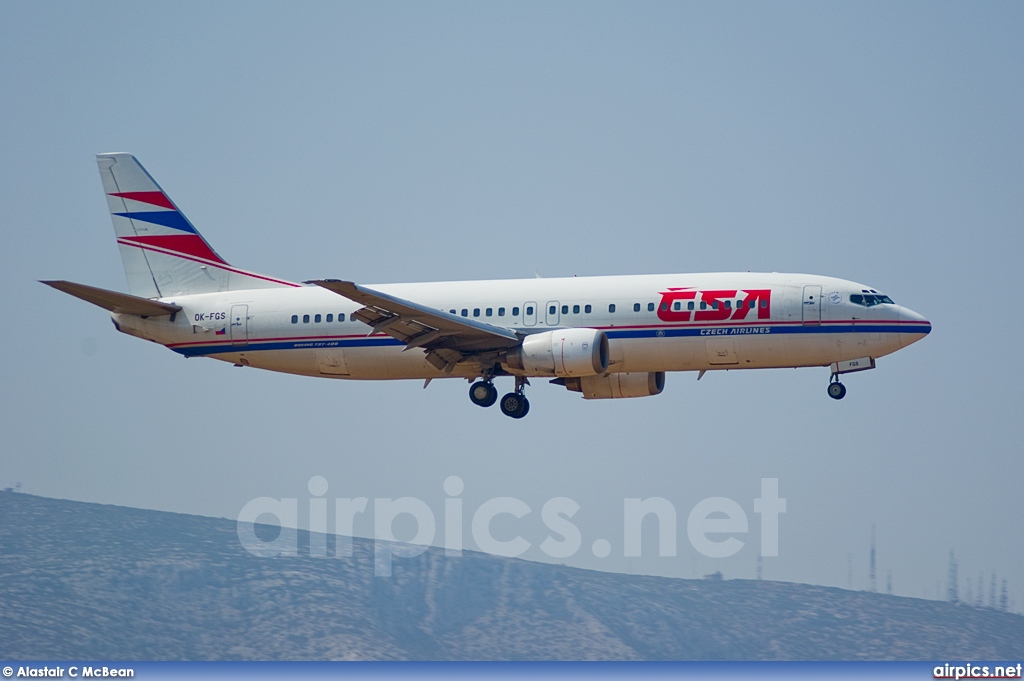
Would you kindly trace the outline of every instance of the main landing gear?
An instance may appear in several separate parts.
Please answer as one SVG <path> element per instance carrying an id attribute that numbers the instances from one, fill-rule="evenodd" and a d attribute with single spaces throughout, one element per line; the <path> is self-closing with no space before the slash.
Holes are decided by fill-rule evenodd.
<path id="1" fill-rule="evenodd" d="M 839 374 L 833 374 L 832 379 L 827 389 L 828 395 L 835 400 L 840 400 L 845 397 L 847 390 L 845 386 L 839 381 Z"/>
<path id="2" fill-rule="evenodd" d="M 470 388 L 469 395 L 472 402 L 477 405 L 483 407 L 490 407 L 497 401 L 498 393 L 492 382 L 489 380 L 474 382 Z"/>
<path id="3" fill-rule="evenodd" d="M 515 390 L 503 396 L 500 402 L 500 408 L 503 414 L 512 418 L 519 419 L 523 418 L 529 411 L 529 402 L 525 395 L 525 386 L 529 384 L 527 378 L 516 376 L 515 381 Z M 491 407 L 498 399 L 497 390 L 489 377 L 472 384 L 469 391 L 470 398 L 473 403 L 482 407 Z"/>

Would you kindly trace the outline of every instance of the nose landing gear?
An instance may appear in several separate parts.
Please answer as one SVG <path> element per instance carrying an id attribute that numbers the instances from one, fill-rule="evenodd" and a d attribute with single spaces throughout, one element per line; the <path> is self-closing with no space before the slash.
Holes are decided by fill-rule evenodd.
<path id="1" fill-rule="evenodd" d="M 832 382 L 828 385 L 827 392 L 830 397 L 836 400 L 840 400 L 845 397 L 847 390 L 845 386 L 839 381 L 839 374 L 833 374 Z"/>

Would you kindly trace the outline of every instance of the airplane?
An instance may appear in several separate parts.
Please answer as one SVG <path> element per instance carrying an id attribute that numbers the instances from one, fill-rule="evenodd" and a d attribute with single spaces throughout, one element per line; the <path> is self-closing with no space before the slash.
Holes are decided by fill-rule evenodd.
<path id="1" fill-rule="evenodd" d="M 531 379 L 544 379 L 590 399 L 634 398 L 661 394 L 668 372 L 698 372 L 698 381 L 709 371 L 801 367 L 830 367 L 827 395 L 839 401 L 847 392 L 840 375 L 876 368 L 876 360 L 918 341 L 931 331 L 931 322 L 871 287 L 838 278 L 814 275 L 749 272 L 547 278 L 364 285 L 341 279 L 319 279 L 296 283 L 231 266 L 216 252 L 133 155 L 124 152 L 96 155 L 102 182 L 128 282 L 130 295 L 57 279 L 40 282 L 108 310 L 118 331 L 162 345 L 186 357 L 208 357 L 241 366 L 308 376 L 360 380 L 422 379 L 461 378 L 470 382 L 470 401 L 484 408 L 499 402 L 494 379 L 512 377 L 515 388 L 500 399 L 501 412 L 518 420 L 530 410 L 525 390 Z"/>

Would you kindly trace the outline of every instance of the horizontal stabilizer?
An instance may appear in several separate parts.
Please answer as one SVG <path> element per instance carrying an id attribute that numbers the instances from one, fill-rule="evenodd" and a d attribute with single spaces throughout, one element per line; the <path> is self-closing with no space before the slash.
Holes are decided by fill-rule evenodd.
<path id="1" fill-rule="evenodd" d="M 40 281 L 42 283 L 115 313 L 145 316 L 159 316 L 172 314 L 183 309 L 177 305 L 160 302 L 122 293 L 62 280 Z"/>

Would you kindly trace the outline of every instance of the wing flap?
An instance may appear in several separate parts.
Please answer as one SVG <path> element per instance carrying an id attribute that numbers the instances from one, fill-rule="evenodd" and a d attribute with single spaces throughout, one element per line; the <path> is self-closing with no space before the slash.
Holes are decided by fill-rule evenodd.
<path id="1" fill-rule="evenodd" d="M 352 314 L 354 318 L 371 326 L 375 332 L 385 333 L 405 343 L 408 349 L 423 348 L 448 364 L 453 364 L 462 359 L 466 354 L 507 349 L 519 345 L 520 339 L 514 331 L 458 316 L 346 281 L 329 279 L 306 282 L 318 285 L 364 306 Z M 439 353 L 442 348 L 448 352 Z"/>
<path id="2" fill-rule="evenodd" d="M 62 280 L 46 280 L 39 282 L 112 312 L 124 314 L 131 314 L 143 316 L 158 316 L 169 315 L 182 310 L 180 306 L 152 300 L 118 292 Z"/>

